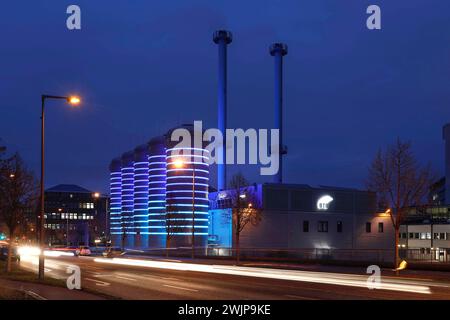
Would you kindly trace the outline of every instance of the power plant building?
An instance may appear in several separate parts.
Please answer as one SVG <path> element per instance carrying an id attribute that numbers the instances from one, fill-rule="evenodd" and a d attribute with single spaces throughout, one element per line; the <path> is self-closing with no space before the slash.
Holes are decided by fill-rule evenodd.
<path id="1" fill-rule="evenodd" d="M 208 232 L 208 215 L 209 203 L 208 198 L 209 178 L 208 151 L 201 147 L 197 149 L 192 142 L 190 147 L 177 147 L 177 143 L 170 140 L 172 130 L 165 135 L 151 139 L 147 144 L 141 145 L 113 160 L 110 165 L 111 217 L 111 239 L 114 245 L 119 245 L 130 248 L 161 248 L 166 247 L 166 241 L 170 241 L 171 246 L 190 246 L 194 237 L 195 246 L 206 247 Z M 192 126 L 186 125 L 184 129 L 193 132 Z M 191 230 L 195 230 L 193 238 Z"/>

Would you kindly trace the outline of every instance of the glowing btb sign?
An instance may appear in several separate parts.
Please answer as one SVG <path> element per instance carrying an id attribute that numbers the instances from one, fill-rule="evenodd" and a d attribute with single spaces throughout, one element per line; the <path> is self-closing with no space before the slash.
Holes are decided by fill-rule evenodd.
<path id="1" fill-rule="evenodd" d="M 320 197 L 317 202 L 317 209 L 320 210 L 328 210 L 329 206 L 330 203 L 334 200 L 331 196 L 327 195 L 323 195 L 325 196 Z"/>

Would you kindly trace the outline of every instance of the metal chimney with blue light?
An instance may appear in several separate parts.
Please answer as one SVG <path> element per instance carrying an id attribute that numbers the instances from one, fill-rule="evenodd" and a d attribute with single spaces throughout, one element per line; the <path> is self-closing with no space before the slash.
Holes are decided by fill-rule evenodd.
<path id="1" fill-rule="evenodd" d="M 280 43 L 275 43 L 270 46 L 270 52 L 271 56 L 274 56 L 274 104 L 275 108 L 274 109 L 275 129 L 279 129 L 279 139 L 278 143 L 279 147 L 279 168 L 278 172 L 274 177 L 274 183 L 282 183 L 283 176 L 282 173 L 282 156 L 287 154 L 287 147 L 283 143 L 283 57 L 288 53 L 288 49 L 286 44 Z"/>
<path id="2" fill-rule="evenodd" d="M 218 175 L 217 180 L 218 190 L 226 190 L 226 167 L 225 162 L 226 156 L 225 139 L 225 134 L 227 126 L 227 45 L 232 42 L 232 36 L 231 32 L 224 30 L 217 30 L 213 36 L 213 40 L 218 46 L 218 112 L 218 129 L 224 134 L 224 138 L 222 144 L 222 163 L 217 166 Z"/>

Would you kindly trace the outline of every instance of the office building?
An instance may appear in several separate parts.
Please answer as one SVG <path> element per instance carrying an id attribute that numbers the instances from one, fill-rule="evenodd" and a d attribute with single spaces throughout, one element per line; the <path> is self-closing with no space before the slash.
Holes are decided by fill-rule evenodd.
<path id="1" fill-rule="evenodd" d="M 109 233 L 109 216 L 107 210 L 109 197 L 96 192 L 91 191 L 76 185 L 65 184 L 61 184 L 45 190 L 45 224 L 44 224 L 46 239 L 46 243 L 51 246 L 62 245 L 66 246 L 93 245 L 96 240 L 104 244 L 108 243 Z"/>

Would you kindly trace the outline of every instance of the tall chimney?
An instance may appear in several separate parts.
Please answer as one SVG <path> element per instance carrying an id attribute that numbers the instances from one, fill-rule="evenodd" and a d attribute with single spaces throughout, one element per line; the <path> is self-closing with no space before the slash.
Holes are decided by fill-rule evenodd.
<path id="1" fill-rule="evenodd" d="M 450 123 L 443 126 L 443 138 L 445 141 L 445 204 L 450 204 Z"/>
<path id="2" fill-rule="evenodd" d="M 225 136 L 227 125 L 227 45 L 232 42 L 232 36 L 231 32 L 224 30 L 219 30 L 214 33 L 213 38 L 214 43 L 218 44 L 218 59 L 219 57 L 218 66 L 218 129 L 223 133 L 222 149 L 223 151 L 222 164 L 218 164 L 217 171 L 218 175 L 217 179 L 218 185 L 218 190 L 226 190 L 226 164 L 225 166 L 226 157 Z"/>
<path id="3" fill-rule="evenodd" d="M 279 169 L 278 173 L 274 177 L 274 183 L 282 183 L 282 177 L 283 179 L 282 170 L 282 155 L 287 154 L 287 148 L 283 144 L 283 76 L 283 57 L 287 54 L 288 50 L 287 45 L 282 43 L 275 43 L 270 46 L 270 52 L 271 56 L 274 56 L 274 105 L 274 109 L 275 129 L 279 129 L 279 139 L 278 143 L 279 147 Z"/>

